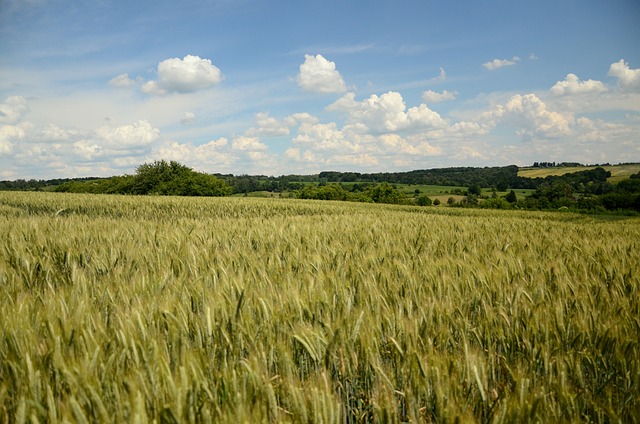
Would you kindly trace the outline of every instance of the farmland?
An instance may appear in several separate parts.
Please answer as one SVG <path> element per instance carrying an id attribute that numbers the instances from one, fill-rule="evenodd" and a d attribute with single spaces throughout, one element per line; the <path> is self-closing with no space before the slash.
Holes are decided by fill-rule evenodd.
<path id="1" fill-rule="evenodd" d="M 395 422 L 638 422 L 640 415 L 640 224 L 638 218 L 600 220 L 578 214 L 424 207 L 268 198 L 194 198 L 19 192 L 0 193 L 0 422 Z"/>
<path id="2" fill-rule="evenodd" d="M 521 168 L 518 172 L 518 176 L 530 178 L 543 178 L 549 176 L 558 176 L 567 174 L 597 168 L 594 166 L 583 166 L 577 167 L 559 167 L 537 168 Z M 601 166 L 607 171 L 611 172 L 610 182 L 615 183 L 627 179 L 631 175 L 640 172 L 640 164 L 619 164 L 621 165 L 607 166 Z"/>

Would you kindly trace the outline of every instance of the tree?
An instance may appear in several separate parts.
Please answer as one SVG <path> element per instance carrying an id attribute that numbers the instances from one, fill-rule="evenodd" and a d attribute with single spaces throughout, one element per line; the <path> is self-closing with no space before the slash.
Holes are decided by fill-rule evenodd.
<path id="1" fill-rule="evenodd" d="M 517 202 L 517 198 L 516 194 L 514 190 L 511 190 L 505 197 L 506 200 L 510 203 L 515 203 Z"/>
<path id="2" fill-rule="evenodd" d="M 220 179 L 212 175 L 196 172 L 190 168 L 174 161 L 168 162 L 164 160 L 160 160 L 149 164 L 146 163 L 138 167 L 131 183 L 131 192 L 134 194 L 152 194 L 186 196 L 223 196 L 230 195 L 232 191 L 231 187 Z"/>
<path id="3" fill-rule="evenodd" d="M 481 186 L 478 184 L 472 184 L 468 189 L 468 194 L 470 195 L 474 195 L 479 196 L 481 193 Z"/>
<path id="4" fill-rule="evenodd" d="M 421 196 L 417 198 L 416 203 L 420 206 L 428 206 L 432 205 L 433 202 L 432 201 L 428 196 Z"/>
<path id="5" fill-rule="evenodd" d="M 168 163 L 164 160 L 157 160 L 150 164 L 145 163 L 137 167 L 132 189 L 134 194 L 153 194 L 155 190 L 163 184 L 179 177 L 187 172 L 191 171 L 191 169 L 174 161 Z"/>
<path id="6" fill-rule="evenodd" d="M 482 208 L 499 209 L 509 209 L 511 208 L 511 204 L 503 198 L 490 198 L 481 203 L 480 205 Z"/>
<path id="7" fill-rule="evenodd" d="M 402 199 L 402 195 L 388 183 L 384 182 L 373 187 L 367 190 L 366 194 L 376 203 L 387 203 L 396 204 L 401 203 Z"/>

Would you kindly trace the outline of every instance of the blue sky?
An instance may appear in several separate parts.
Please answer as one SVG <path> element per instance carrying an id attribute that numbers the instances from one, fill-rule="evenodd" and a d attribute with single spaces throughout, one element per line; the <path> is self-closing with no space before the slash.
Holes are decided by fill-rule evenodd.
<path id="1" fill-rule="evenodd" d="M 372 172 L 409 170 L 451 166 L 529 165 L 535 161 L 573 161 L 589 163 L 640 162 L 640 2 L 634 0 L 445 1 L 441 0 L 373 1 L 195 0 L 176 1 L 63 0 L 0 0 L 0 179 L 105 176 L 133 173 L 138 165 L 158 159 L 176 160 L 199 171 L 241 174 L 310 174 L 325 170 Z"/>

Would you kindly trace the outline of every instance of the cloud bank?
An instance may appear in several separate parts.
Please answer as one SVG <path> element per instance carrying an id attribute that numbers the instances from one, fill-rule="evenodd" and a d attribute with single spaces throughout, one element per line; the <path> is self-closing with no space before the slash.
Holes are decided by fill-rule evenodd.
<path id="1" fill-rule="evenodd" d="M 306 55 L 297 81 L 286 80 L 294 94 L 299 86 L 308 91 L 343 94 L 331 101 L 318 100 L 316 109 L 289 111 L 256 109 L 242 117 L 233 116 L 233 126 L 218 127 L 208 106 L 218 93 L 195 96 L 126 96 L 134 104 L 129 110 L 142 107 L 160 111 L 165 123 L 137 116 L 122 122 L 122 116 L 82 128 L 47 121 L 34 123 L 32 118 L 40 100 L 18 96 L 7 96 L 0 105 L 0 177 L 59 177 L 119 175 L 132 172 L 138 164 L 158 159 L 177 160 L 203 172 L 266 174 L 311 173 L 329 169 L 370 172 L 413 169 L 458 164 L 468 166 L 514 163 L 525 165 L 537 160 L 558 159 L 583 162 L 604 161 L 620 162 L 637 160 L 640 155 L 640 95 L 637 90 L 640 70 L 631 68 L 624 60 L 611 64 L 608 74 L 616 79 L 609 84 L 593 79 L 582 80 L 572 72 L 548 88 L 537 92 L 513 92 L 469 99 L 457 91 L 426 89 L 440 81 L 427 80 L 423 89 L 410 96 L 394 89 L 365 94 L 346 90 L 346 86 L 334 63 L 320 56 Z M 219 83 L 222 77 L 210 61 L 192 56 L 189 60 L 171 59 L 158 68 L 157 89 L 166 94 L 205 90 Z M 140 78 L 121 73 L 108 83 L 112 87 L 126 89 L 142 84 Z M 455 100 L 457 105 L 448 114 L 435 111 L 428 105 Z M 601 111 L 625 111 L 614 120 L 595 117 L 593 104 Z M 114 96 L 120 100 L 124 94 L 116 89 Z M 455 77 L 446 82 L 455 86 Z"/>

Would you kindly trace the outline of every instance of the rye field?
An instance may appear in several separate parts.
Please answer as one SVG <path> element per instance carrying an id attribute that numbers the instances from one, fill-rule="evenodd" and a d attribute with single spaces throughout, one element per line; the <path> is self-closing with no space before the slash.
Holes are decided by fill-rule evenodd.
<path id="1" fill-rule="evenodd" d="M 640 415 L 640 219 L 601 220 L 576 214 L 338 203 L 289 199 L 140 197 L 0 192 L 0 422 L 237 423 L 479 422 L 498 423 L 527 422 L 639 422 Z"/>

